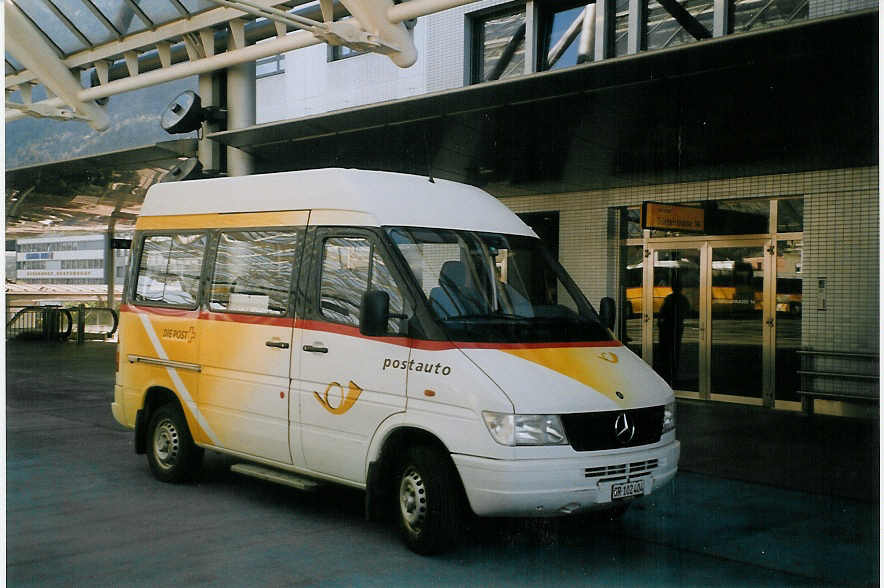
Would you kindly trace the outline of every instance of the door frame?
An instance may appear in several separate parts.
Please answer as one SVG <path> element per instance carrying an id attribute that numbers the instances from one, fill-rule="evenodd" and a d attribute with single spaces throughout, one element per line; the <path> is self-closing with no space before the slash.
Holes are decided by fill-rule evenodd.
<path id="1" fill-rule="evenodd" d="M 774 241 L 770 234 L 751 234 L 753 235 L 696 236 L 644 239 L 644 260 L 652 260 L 656 252 L 675 249 L 697 249 L 700 253 L 699 316 L 699 392 L 687 391 L 676 391 L 677 397 L 760 405 L 773 408 L 775 403 L 775 354 L 776 350 L 775 327 L 776 321 L 774 300 L 776 295 L 775 264 L 771 262 L 776 253 Z M 762 299 L 762 398 L 715 394 L 711 387 L 711 342 L 712 250 L 716 248 L 733 247 L 761 247 L 763 280 Z M 653 365 L 653 263 L 644 263 L 643 267 L 642 310 L 642 357 L 649 365 Z"/>

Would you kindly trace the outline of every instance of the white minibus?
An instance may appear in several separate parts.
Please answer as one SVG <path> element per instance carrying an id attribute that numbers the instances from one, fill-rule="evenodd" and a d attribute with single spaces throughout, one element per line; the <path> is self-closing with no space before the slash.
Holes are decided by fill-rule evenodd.
<path id="1" fill-rule="evenodd" d="M 239 473 L 318 492 L 328 482 L 364 489 L 368 516 L 395 513 L 405 543 L 417 553 L 434 553 L 453 545 L 464 516 L 560 516 L 599 510 L 621 514 L 632 501 L 655 491 L 675 477 L 679 456 L 673 391 L 657 374 L 611 335 L 613 300 L 602 301 L 602 319 L 533 231 L 499 201 L 478 188 L 438 179 L 383 172 L 325 169 L 157 184 L 149 189 L 137 224 L 121 312 L 113 416 L 134 431 L 136 452 L 146 454 L 152 472 L 161 481 L 180 482 L 195 475 L 205 449 L 234 456 Z"/>

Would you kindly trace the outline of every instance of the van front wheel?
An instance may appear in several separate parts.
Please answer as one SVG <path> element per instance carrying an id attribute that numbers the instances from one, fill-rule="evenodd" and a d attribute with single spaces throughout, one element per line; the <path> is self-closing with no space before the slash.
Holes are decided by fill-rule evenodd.
<path id="1" fill-rule="evenodd" d="M 452 547 L 456 540 L 456 534 L 461 520 L 459 504 L 459 496 L 456 472 L 447 455 L 443 455 L 427 447 L 420 446 L 410 449 L 396 477 L 399 527 L 405 542 L 409 548 L 417 553 L 427 555 L 441 552 Z"/>
<path id="2" fill-rule="evenodd" d="M 176 404 L 168 403 L 157 409 L 151 418 L 147 433 L 148 437 L 147 457 L 150 468 L 155 477 L 164 482 L 181 482 L 190 478 L 199 467 L 204 451 L 194 444 L 182 412 Z"/>

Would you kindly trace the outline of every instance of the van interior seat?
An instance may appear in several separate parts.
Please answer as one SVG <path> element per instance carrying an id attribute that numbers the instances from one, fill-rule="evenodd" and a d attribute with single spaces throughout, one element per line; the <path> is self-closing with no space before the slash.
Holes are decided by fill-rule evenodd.
<path id="1" fill-rule="evenodd" d="M 444 262 L 441 268 L 439 278 L 439 286 L 432 288 L 429 296 L 431 307 L 443 318 L 462 315 L 476 314 L 480 312 L 478 306 L 474 300 L 478 300 L 477 293 L 467 286 L 467 273 L 465 264 L 460 261 L 450 260 Z"/>

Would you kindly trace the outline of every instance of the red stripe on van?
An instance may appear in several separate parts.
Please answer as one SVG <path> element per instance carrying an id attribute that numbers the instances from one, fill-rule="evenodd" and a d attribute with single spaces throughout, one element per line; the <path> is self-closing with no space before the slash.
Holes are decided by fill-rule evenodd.
<path id="1" fill-rule="evenodd" d="M 545 342 L 505 343 L 499 342 L 459 342 L 410 339 L 404 336 L 369 337 L 361 334 L 357 327 L 323 321 L 254 315 L 163 308 L 157 307 L 142 307 L 131 305 L 121 305 L 120 312 L 129 312 L 153 314 L 173 317 L 222 321 L 249 324 L 288 327 L 331 333 L 428 351 L 442 351 L 456 349 L 478 349 L 501 350 L 526 349 L 614 347 L 622 346 L 621 341 Z"/>
<path id="2" fill-rule="evenodd" d="M 295 322 L 292 318 L 270 316 L 230 313 L 222 313 L 207 311 L 202 311 L 199 316 L 200 319 L 206 320 L 258 325 L 287 327 L 292 328 Z"/>
<path id="3" fill-rule="evenodd" d="M 179 309 L 162 307 L 127 305 L 120 305 L 120 312 L 130 312 L 144 314 L 154 314 L 154 315 L 194 319 L 199 318 L 199 311 L 195 310 Z"/>
<path id="4" fill-rule="evenodd" d="M 446 342 L 424 341 L 415 341 L 414 347 L 420 349 L 424 349 L 423 345 L 427 343 L 443 343 L 448 345 L 448 348 L 456 347 L 462 349 L 484 349 L 501 350 L 524 349 L 569 348 L 617 347 L 622 346 L 622 343 L 616 340 L 611 341 L 569 342 L 525 342 L 513 343 L 491 342 Z M 429 349 L 433 349 L 432 345 Z"/>
<path id="5" fill-rule="evenodd" d="M 299 319 L 295 323 L 295 327 L 302 329 L 325 332 L 360 338 L 368 340 L 377 341 L 406 347 L 410 347 L 412 342 L 408 337 L 403 336 L 371 337 L 363 335 L 357 327 L 322 321 Z"/>
<path id="6" fill-rule="evenodd" d="M 322 321 L 299 319 L 295 323 L 296 328 L 333 333 L 387 343 L 417 349 L 431 351 L 438 351 L 456 349 L 485 349 L 500 350 L 523 349 L 568 348 L 606 347 L 619 347 L 623 344 L 617 340 L 603 341 L 577 342 L 547 342 L 513 343 L 478 342 L 462 342 L 423 340 L 410 339 L 406 337 L 369 337 L 361 334 L 357 327 Z"/>

